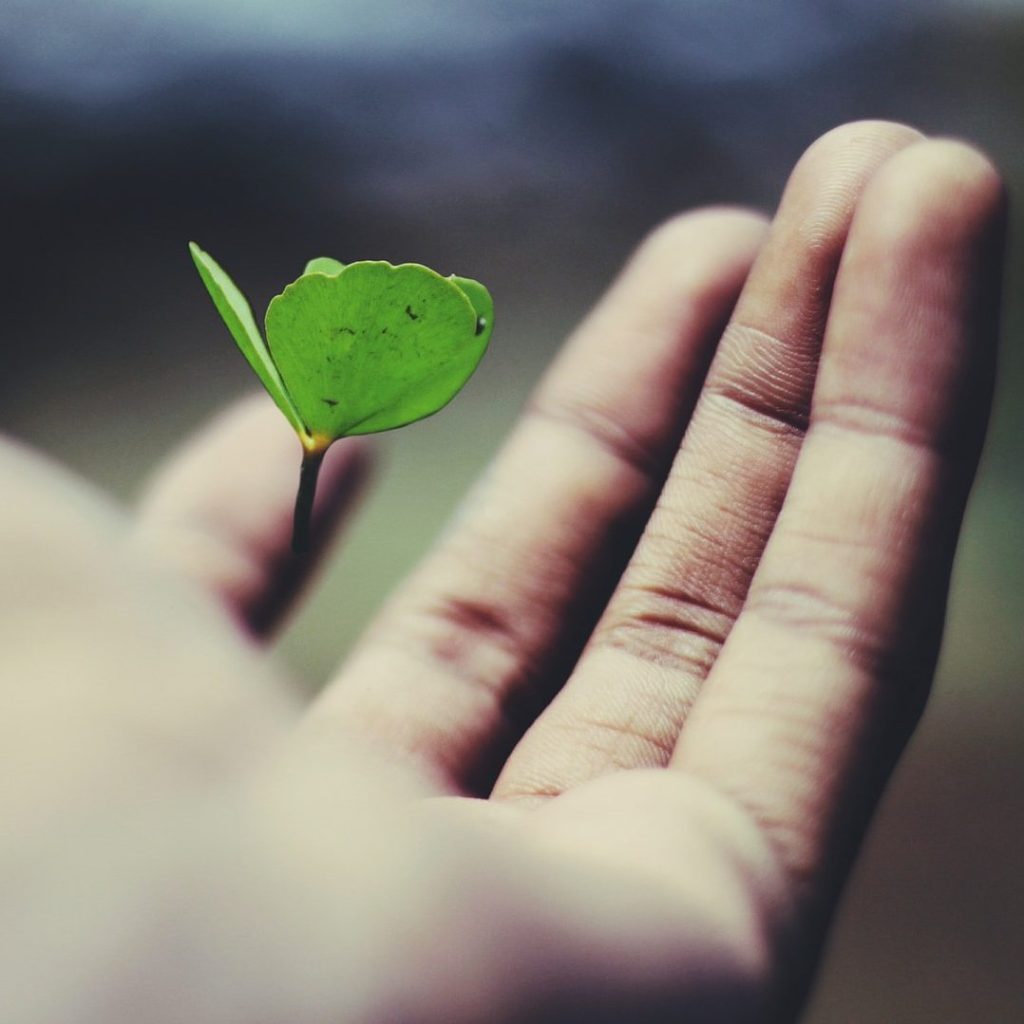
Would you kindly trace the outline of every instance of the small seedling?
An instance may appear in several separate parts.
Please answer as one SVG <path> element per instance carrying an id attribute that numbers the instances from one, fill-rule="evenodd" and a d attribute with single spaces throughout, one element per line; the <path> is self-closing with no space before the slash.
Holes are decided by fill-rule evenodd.
<path id="1" fill-rule="evenodd" d="M 237 345 L 275 403 L 297 433 L 303 449 L 292 541 L 295 552 L 308 550 L 311 513 L 320 465 L 329 446 L 340 437 L 390 430 L 430 416 L 447 404 L 470 378 L 486 350 L 493 326 L 493 304 L 487 289 L 476 281 L 455 276 L 444 277 L 421 265 L 366 261 L 344 265 L 325 256 L 309 261 L 302 275 L 271 300 L 265 316 L 266 342 L 261 335 L 247 300 L 221 267 L 193 241 L 189 249 L 204 284 Z"/>

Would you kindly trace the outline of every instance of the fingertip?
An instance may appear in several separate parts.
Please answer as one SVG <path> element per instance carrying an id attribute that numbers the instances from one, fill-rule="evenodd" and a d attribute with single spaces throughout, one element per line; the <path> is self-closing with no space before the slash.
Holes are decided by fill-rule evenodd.
<path id="1" fill-rule="evenodd" d="M 675 214 L 652 229 L 639 244 L 627 264 L 627 272 L 655 273 L 677 267 L 681 261 L 693 264 L 695 270 L 706 267 L 709 274 L 719 271 L 721 258 L 731 256 L 746 263 L 750 262 L 768 231 L 768 218 L 758 211 L 744 207 L 723 205 L 704 207 Z"/>
<path id="2" fill-rule="evenodd" d="M 893 157 L 871 181 L 858 207 L 843 260 L 831 325 L 832 355 L 824 368 L 817 398 L 819 408 L 867 395 L 874 404 L 893 411 L 966 479 L 971 476 L 984 435 L 994 379 L 1001 302 L 1007 202 L 1003 179 L 991 159 L 974 147 L 955 139 L 923 140 Z"/>
<path id="3" fill-rule="evenodd" d="M 866 191 L 857 219 L 869 219 L 874 233 L 894 242 L 922 234 L 949 247 L 962 245 L 966 234 L 987 233 L 1004 223 L 1008 206 L 1008 194 L 1002 175 L 990 157 L 973 145 L 954 139 L 932 139 L 916 143 L 893 157 L 880 171 Z"/>
<path id="4" fill-rule="evenodd" d="M 689 317 L 723 323 L 767 234 L 768 223 L 764 215 L 749 209 L 722 206 L 701 208 L 676 214 L 653 228 L 638 244 L 610 289 L 587 320 L 582 334 L 593 337 L 592 327 L 612 336 L 651 339 L 672 337 L 684 333 L 683 322 Z"/>
<path id="5" fill-rule="evenodd" d="M 823 171 L 836 165 L 847 165 L 851 162 L 860 163 L 867 159 L 893 153 L 925 140 L 924 134 L 911 126 L 897 122 L 874 119 L 866 119 L 841 124 L 822 134 L 807 147 L 795 165 L 790 181 L 797 184 L 818 179 Z"/>
<path id="6" fill-rule="evenodd" d="M 763 237 L 768 225 L 768 218 L 761 211 L 737 205 L 713 205 L 679 212 L 669 217 L 649 231 L 637 250 L 655 256 L 677 255 L 681 251 L 687 251 L 696 239 L 703 241 L 708 237 L 754 242 Z"/>
<path id="7" fill-rule="evenodd" d="M 150 556 L 214 593 L 231 613 L 259 635 L 272 630 L 317 562 L 366 483 L 372 461 L 372 444 L 365 438 L 344 439 L 334 444 L 324 459 L 313 512 L 310 551 L 298 558 L 291 550 L 294 508 L 303 450 L 294 432 L 267 395 L 249 395 L 231 404 L 163 464 L 148 485 L 139 506 L 137 537 Z"/>

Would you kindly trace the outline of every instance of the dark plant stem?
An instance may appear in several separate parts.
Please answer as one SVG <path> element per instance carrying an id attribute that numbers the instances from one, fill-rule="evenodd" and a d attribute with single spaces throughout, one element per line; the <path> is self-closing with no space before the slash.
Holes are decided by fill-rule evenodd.
<path id="1" fill-rule="evenodd" d="M 305 452 L 301 463 L 299 483 L 295 506 L 292 539 L 292 549 L 295 554 L 304 554 L 309 551 L 312 514 L 318 476 L 325 452 Z"/>

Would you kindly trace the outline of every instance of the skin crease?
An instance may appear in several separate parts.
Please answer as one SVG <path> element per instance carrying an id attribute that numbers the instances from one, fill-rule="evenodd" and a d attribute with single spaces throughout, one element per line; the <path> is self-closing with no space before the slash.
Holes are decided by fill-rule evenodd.
<path id="1" fill-rule="evenodd" d="M 248 400 L 224 414 L 158 471 L 133 517 L 13 441 L 1 444 L 0 614 L 0 987 L 9 1024 L 118 1021 L 267 1022 L 787 1022 L 799 1015 L 839 892 L 886 779 L 918 717 L 937 657 L 948 573 L 988 414 L 996 338 L 1006 202 L 997 172 L 976 150 L 885 123 L 852 123 L 818 139 L 797 165 L 772 223 L 744 210 L 714 209 L 682 215 L 654 231 L 561 353 L 483 482 L 312 707 L 301 708 L 261 648 L 316 559 L 289 555 L 295 437 L 268 400 Z M 313 538 L 319 548 L 352 505 L 370 460 L 364 440 L 336 444 L 325 462 Z"/>

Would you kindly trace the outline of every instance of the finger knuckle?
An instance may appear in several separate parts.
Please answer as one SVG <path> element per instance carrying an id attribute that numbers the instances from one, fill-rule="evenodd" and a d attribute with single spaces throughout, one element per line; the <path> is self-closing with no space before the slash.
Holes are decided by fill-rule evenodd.
<path id="1" fill-rule="evenodd" d="M 761 618 L 803 637 L 813 637 L 822 641 L 839 654 L 844 661 L 875 675 L 883 673 L 891 658 L 891 642 L 884 629 L 864 609 L 844 600 L 829 587 L 812 581 L 783 581 L 753 587 L 743 613 Z"/>

